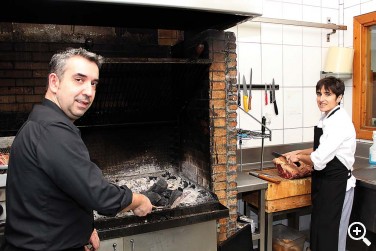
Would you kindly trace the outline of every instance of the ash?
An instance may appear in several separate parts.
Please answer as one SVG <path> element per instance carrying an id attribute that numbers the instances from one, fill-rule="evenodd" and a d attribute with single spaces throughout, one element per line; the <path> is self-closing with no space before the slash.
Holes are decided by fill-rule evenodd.
<path id="1" fill-rule="evenodd" d="M 111 182 L 119 186 L 126 186 L 135 193 L 142 193 L 148 197 L 153 205 L 158 206 L 160 210 L 172 208 L 193 206 L 217 200 L 214 195 L 202 187 L 196 184 L 188 179 L 170 170 L 162 172 L 150 174 L 147 176 L 135 176 L 119 177 L 118 175 L 113 177 L 108 177 Z M 128 212 L 119 212 L 116 217 L 124 217 L 133 215 L 132 211 Z M 101 215 L 94 211 L 94 219 L 98 219 L 107 217 Z M 163 185 L 165 185 L 163 190 Z"/>

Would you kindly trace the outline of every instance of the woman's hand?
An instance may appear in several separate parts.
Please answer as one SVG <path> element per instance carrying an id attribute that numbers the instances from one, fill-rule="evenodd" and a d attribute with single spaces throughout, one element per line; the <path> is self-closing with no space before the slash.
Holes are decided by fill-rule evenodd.
<path id="1" fill-rule="evenodd" d="M 299 162 L 300 160 L 300 155 L 298 154 L 288 154 L 290 155 L 286 156 L 286 158 L 289 164 L 296 162 Z"/>
<path id="2" fill-rule="evenodd" d="M 85 251 L 95 251 L 99 249 L 100 244 L 100 240 L 96 229 L 94 229 L 89 240 L 89 245 L 86 245 L 85 247 Z"/>
<path id="3" fill-rule="evenodd" d="M 300 160 L 298 156 L 301 152 L 301 150 L 297 150 L 289 152 L 288 152 L 282 155 L 285 157 L 289 164 L 293 163 L 294 162 L 298 162 Z"/>
<path id="4" fill-rule="evenodd" d="M 313 152 L 313 148 L 307 148 L 307 149 L 291 151 L 284 154 L 283 154 L 288 162 L 290 164 L 294 162 L 298 162 L 301 161 L 305 163 L 306 164 L 313 165 L 313 164 L 310 158 L 310 154 Z"/>

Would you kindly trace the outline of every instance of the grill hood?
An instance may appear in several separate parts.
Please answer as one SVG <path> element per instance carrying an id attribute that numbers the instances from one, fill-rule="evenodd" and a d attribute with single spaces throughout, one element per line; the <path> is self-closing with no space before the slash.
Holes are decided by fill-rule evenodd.
<path id="1" fill-rule="evenodd" d="M 60 0 L 35 0 L 31 1 L 15 0 L 6 0 L 2 2 L 2 12 L 0 16 L 0 22 L 38 23 L 45 24 L 83 25 L 96 26 L 109 26 L 135 28 L 151 28 L 185 30 L 196 30 L 216 29 L 223 30 L 234 26 L 239 23 L 249 20 L 262 14 L 262 1 L 256 0 L 175 0 Z"/>

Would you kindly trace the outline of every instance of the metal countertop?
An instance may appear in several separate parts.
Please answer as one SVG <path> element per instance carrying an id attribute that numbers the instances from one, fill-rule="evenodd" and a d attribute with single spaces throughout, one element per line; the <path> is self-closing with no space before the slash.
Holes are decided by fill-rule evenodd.
<path id="1" fill-rule="evenodd" d="M 243 172 L 239 171 L 237 174 L 237 179 L 236 179 L 238 191 L 240 193 L 254 191 L 264 189 L 266 189 L 268 185 L 268 182 L 259 178 L 256 177 L 248 174 L 248 172 Z"/>
<path id="2" fill-rule="evenodd" d="M 369 188 L 375 190 L 376 190 L 376 166 L 374 165 L 370 165 L 368 161 L 368 159 L 356 157 L 353 174 L 357 180 L 357 185 Z"/>

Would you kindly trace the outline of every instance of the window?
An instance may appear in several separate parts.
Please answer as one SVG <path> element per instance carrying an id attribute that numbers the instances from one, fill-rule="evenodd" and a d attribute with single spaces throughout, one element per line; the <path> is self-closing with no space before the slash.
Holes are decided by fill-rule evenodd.
<path id="1" fill-rule="evenodd" d="M 366 14 L 354 17 L 354 54 L 353 87 L 353 119 L 358 139 L 372 139 L 372 131 L 376 130 L 376 48 L 376 12 L 372 12 Z"/>

